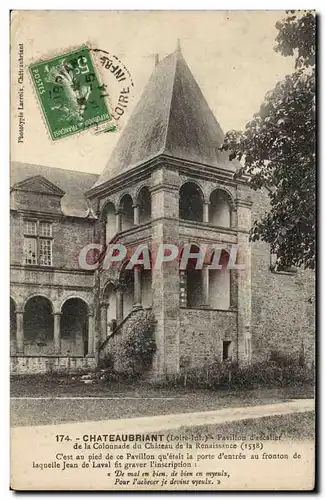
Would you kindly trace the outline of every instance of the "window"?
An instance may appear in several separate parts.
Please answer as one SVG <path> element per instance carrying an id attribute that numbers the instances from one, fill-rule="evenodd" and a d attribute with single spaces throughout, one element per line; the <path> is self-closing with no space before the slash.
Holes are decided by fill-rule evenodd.
<path id="1" fill-rule="evenodd" d="M 25 221 L 25 228 L 24 230 L 25 234 L 32 235 L 36 235 L 37 233 L 37 225 L 36 221 Z"/>
<path id="2" fill-rule="evenodd" d="M 40 228 L 40 236 L 49 237 L 53 236 L 52 235 L 52 224 L 47 222 L 40 222 L 39 226 Z"/>
<path id="3" fill-rule="evenodd" d="M 46 221 L 26 220 L 24 222 L 24 260 L 26 265 L 35 265 L 52 266 L 52 224 Z"/>
<path id="4" fill-rule="evenodd" d="M 223 361 L 227 360 L 231 360 L 231 346 L 232 342 L 230 341 L 223 341 L 223 358 L 222 356 Z"/>
<path id="5" fill-rule="evenodd" d="M 40 265 L 50 266 L 51 264 L 51 249 L 52 241 L 50 240 L 41 238 L 39 241 L 40 247 L 39 245 L 40 250 L 39 255 L 39 261 Z"/>
<path id="6" fill-rule="evenodd" d="M 25 265 L 26 264 L 33 264 L 33 265 L 37 264 L 37 239 L 35 238 L 25 237 L 24 244 Z"/>

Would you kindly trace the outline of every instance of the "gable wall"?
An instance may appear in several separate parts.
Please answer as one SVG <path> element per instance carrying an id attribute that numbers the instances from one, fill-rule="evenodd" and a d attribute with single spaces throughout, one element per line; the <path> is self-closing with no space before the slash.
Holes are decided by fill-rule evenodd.
<path id="1" fill-rule="evenodd" d="M 273 349 L 288 354 L 299 354 L 303 342 L 305 351 L 306 360 L 312 363 L 314 356 L 314 339 L 315 327 L 314 294 L 315 280 L 313 271 L 300 269 L 294 274 L 275 273 L 270 270 L 270 249 L 269 244 L 262 242 L 254 242 L 252 246 L 252 350 L 254 359 L 265 359 Z M 267 192 L 258 191 L 253 193 L 252 222 L 263 215 L 269 209 Z"/>
<path id="2" fill-rule="evenodd" d="M 61 198 L 56 195 L 35 192 L 29 191 L 16 191 L 14 196 L 15 202 L 14 208 L 18 210 L 30 210 L 55 213 L 61 213 Z"/>

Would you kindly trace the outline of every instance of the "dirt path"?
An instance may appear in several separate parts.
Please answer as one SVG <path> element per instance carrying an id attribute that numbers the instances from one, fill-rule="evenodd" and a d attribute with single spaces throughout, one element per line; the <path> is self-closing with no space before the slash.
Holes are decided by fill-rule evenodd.
<path id="1" fill-rule="evenodd" d="M 70 432 L 75 425 L 78 429 L 78 433 L 94 433 L 98 434 L 117 433 L 153 432 L 206 425 L 213 425 L 242 420 L 249 419 L 306 412 L 314 410 L 315 404 L 313 399 L 297 399 L 289 401 L 272 404 L 266 404 L 254 406 L 236 407 L 226 408 L 218 410 L 197 412 L 193 413 L 184 413 L 134 418 L 81 422 L 58 424 L 55 425 L 55 432 L 60 433 Z M 14 433 L 24 432 L 25 427 L 15 427 Z M 31 428 L 37 434 L 39 428 L 44 428 L 44 426 L 34 426 Z M 48 425 L 46 427 L 48 431 L 54 426 Z"/>

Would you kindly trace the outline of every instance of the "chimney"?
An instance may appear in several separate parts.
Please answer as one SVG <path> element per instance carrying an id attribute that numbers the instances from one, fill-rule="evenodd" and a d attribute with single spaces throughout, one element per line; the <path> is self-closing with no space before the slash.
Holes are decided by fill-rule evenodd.
<path id="1" fill-rule="evenodd" d="M 157 54 L 159 53 L 155 54 L 155 65 L 156 67 L 159 63 L 159 54 Z"/>

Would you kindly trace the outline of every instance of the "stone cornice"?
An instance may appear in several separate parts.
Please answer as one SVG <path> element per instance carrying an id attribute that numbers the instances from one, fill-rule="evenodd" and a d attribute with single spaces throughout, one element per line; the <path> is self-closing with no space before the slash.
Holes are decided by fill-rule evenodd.
<path id="1" fill-rule="evenodd" d="M 208 180 L 218 181 L 219 180 L 234 186 L 241 184 L 247 185 L 247 181 L 243 178 L 234 180 L 234 172 L 227 169 L 221 166 L 215 166 L 182 160 L 181 158 L 176 158 L 165 154 L 161 154 L 139 165 L 135 165 L 131 170 L 122 173 L 112 179 L 90 189 L 84 195 L 90 199 L 96 197 L 103 197 L 129 185 L 131 185 L 149 177 L 152 171 L 157 168 L 162 166 L 177 169 L 182 173 L 188 174 Z"/>
<path id="2" fill-rule="evenodd" d="M 237 228 L 225 227 L 219 226 L 215 226 L 211 224 L 203 222 L 188 221 L 183 219 L 179 219 L 179 224 L 180 230 L 182 227 L 186 227 L 200 230 L 204 230 L 208 231 L 221 233 L 228 234 L 236 236 L 237 234 Z"/>
<path id="3" fill-rule="evenodd" d="M 140 165 L 133 167 L 131 170 L 124 172 L 117 176 L 99 185 L 92 188 L 85 192 L 85 196 L 90 199 L 96 197 L 100 197 L 100 198 L 113 193 L 121 189 L 145 179 L 149 177 L 153 168 L 161 163 L 161 157 L 155 157 L 145 162 Z"/>
<path id="4" fill-rule="evenodd" d="M 72 285 L 62 285 L 47 283 L 49 284 L 42 284 L 42 289 L 53 289 L 77 291 L 93 292 L 94 287 L 92 286 L 86 287 L 88 286 Z M 20 287 L 32 287 L 30 288 L 40 287 L 40 284 L 33 283 L 29 282 L 17 282 L 11 281 L 11 286 Z"/>
<path id="5" fill-rule="evenodd" d="M 151 224 L 153 225 L 162 221 L 172 221 L 176 224 L 178 225 L 180 219 L 174 217 L 168 216 L 162 216 L 151 220 Z"/>
<path id="6" fill-rule="evenodd" d="M 225 245 L 233 245 L 237 244 L 237 235 L 230 235 L 227 233 L 223 233 L 219 232 L 216 234 L 209 236 L 203 235 L 198 232 L 190 236 L 185 234 L 180 231 L 179 236 L 179 242 L 182 244 L 186 243 L 197 244 L 207 244 L 211 248 L 215 246 L 220 244 Z"/>
<path id="7" fill-rule="evenodd" d="M 195 307 L 180 306 L 180 309 L 183 310 L 196 311 L 201 310 L 199 311 L 215 312 L 229 314 L 233 314 L 233 315 L 237 313 L 237 308 L 221 309 L 216 308 L 199 306 Z"/>
<path id="8" fill-rule="evenodd" d="M 59 268 L 48 266 L 29 265 L 15 264 L 11 264 L 9 269 L 21 270 L 25 271 L 40 272 L 44 273 L 45 272 L 55 273 L 70 274 L 77 274 L 92 275 L 94 271 L 75 268 Z"/>
<path id="9" fill-rule="evenodd" d="M 189 228 L 195 230 L 215 232 L 219 234 L 223 233 L 231 235 L 236 236 L 238 231 L 237 227 L 235 228 L 229 227 L 215 226 L 209 223 L 204 222 L 192 221 L 184 219 L 180 219 L 173 217 L 167 216 L 165 217 L 161 217 L 152 219 L 151 224 L 153 225 L 162 221 L 168 220 L 173 222 L 179 226 L 180 230 L 183 228 Z"/>
<path id="10" fill-rule="evenodd" d="M 251 208 L 253 204 L 253 201 L 245 199 L 238 199 L 238 197 L 235 201 L 236 206 L 239 207 Z"/>
<path id="11" fill-rule="evenodd" d="M 151 228 L 151 220 L 150 222 L 143 224 L 138 225 L 126 230 L 116 233 L 114 237 L 112 239 L 109 244 L 113 244 L 120 240 L 122 238 L 126 236 L 133 235 Z"/>
<path id="12" fill-rule="evenodd" d="M 63 221 L 67 219 L 72 220 L 79 222 L 90 222 L 94 223 L 98 220 L 96 218 L 92 218 L 85 216 L 78 216 L 68 215 L 61 213 L 48 212 L 19 209 L 11 208 L 9 211 L 25 217 L 37 218 L 41 218 L 51 220 L 58 220 Z"/>
<path id="13" fill-rule="evenodd" d="M 137 246 L 147 243 L 150 243 L 151 241 L 151 233 L 150 235 L 139 237 L 137 239 L 137 235 L 133 235 L 136 236 L 126 243 L 126 246 L 138 245 Z M 123 235 L 119 238 L 117 238 L 116 243 L 123 244 L 124 244 L 124 242 Z"/>
<path id="14" fill-rule="evenodd" d="M 43 211 L 31 210 L 19 209 L 11 208 L 10 211 L 12 213 L 16 213 L 16 214 L 33 218 L 42 218 L 50 220 L 61 220 L 65 217 L 63 213 L 47 212 Z"/>
<path id="15" fill-rule="evenodd" d="M 163 191 L 178 192 L 180 187 L 173 184 L 167 183 L 160 183 L 150 188 L 150 193 L 152 193 L 163 190 Z"/>

